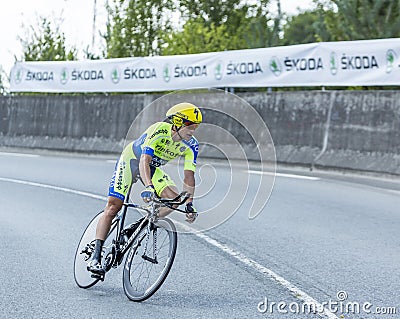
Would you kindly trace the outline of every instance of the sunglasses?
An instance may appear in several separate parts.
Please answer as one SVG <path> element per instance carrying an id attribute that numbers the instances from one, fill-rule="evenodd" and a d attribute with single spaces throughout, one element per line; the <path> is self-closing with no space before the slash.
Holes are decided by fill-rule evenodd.
<path id="1" fill-rule="evenodd" d="M 192 125 L 197 125 L 199 124 L 185 119 L 181 119 L 183 120 L 183 126 L 187 126 L 185 127 Z"/>

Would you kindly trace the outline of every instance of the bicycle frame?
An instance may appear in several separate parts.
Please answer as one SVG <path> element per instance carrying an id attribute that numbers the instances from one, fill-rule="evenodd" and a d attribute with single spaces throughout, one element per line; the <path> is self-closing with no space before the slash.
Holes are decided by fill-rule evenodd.
<path id="1" fill-rule="evenodd" d="M 120 244 L 122 243 L 121 239 L 121 235 L 123 228 L 124 230 L 124 225 L 126 213 L 129 207 L 131 207 L 139 209 L 145 211 L 149 214 L 151 214 L 151 211 L 140 206 L 135 204 L 131 204 L 126 203 L 124 206 L 122 213 L 117 218 L 118 225 L 116 237 L 115 242 Z M 147 221 L 149 217 L 147 215 L 145 218 L 140 224 L 134 232 L 129 238 L 127 242 L 122 245 L 124 246 L 120 247 L 116 247 L 119 248 L 119 253 L 123 256 L 129 248 L 134 239 L 142 228 L 143 224 Z"/>
<path id="2" fill-rule="evenodd" d="M 129 202 L 129 196 L 124 202 L 121 210 L 114 218 L 103 248 L 102 255 L 102 267 L 106 272 L 99 274 L 88 271 L 87 266 L 87 262 L 92 255 L 95 248 L 95 232 L 101 213 L 97 214 L 91 221 L 86 228 L 82 236 L 76 251 L 74 263 L 74 277 L 78 286 L 82 288 L 89 288 L 96 284 L 99 280 L 104 282 L 105 274 L 112 268 L 116 268 L 121 264 L 124 259 L 125 254 L 129 251 L 129 255 L 125 262 L 128 268 L 123 270 L 123 278 L 128 278 L 124 285 L 125 292 L 130 300 L 141 301 L 151 296 L 160 286 L 165 279 L 172 265 L 175 256 L 177 239 L 176 232 L 176 228 L 173 222 L 167 218 L 159 218 L 158 215 L 160 208 L 167 207 L 178 212 L 187 213 L 183 210 L 179 209 L 180 205 L 184 204 L 191 194 L 183 192 L 174 199 L 169 199 L 156 197 L 143 206 Z M 151 291 L 146 293 L 142 296 L 137 296 L 136 291 L 132 290 L 130 279 L 130 267 L 134 256 L 134 252 L 140 250 L 142 259 L 153 264 L 158 264 L 158 248 L 163 248 L 168 247 L 169 259 L 162 255 L 160 259 L 166 263 L 155 284 Z M 144 218 L 138 221 L 130 227 L 125 227 L 127 212 L 131 207 L 144 213 Z M 168 239 L 170 246 L 157 246 L 157 237 L 160 233 Z M 147 250 L 148 244 L 150 248 L 147 255 Z"/>
<path id="3" fill-rule="evenodd" d="M 175 207 L 172 205 L 180 205 L 184 203 L 188 198 L 190 194 L 183 192 L 175 198 L 171 199 L 156 198 L 147 206 L 143 206 L 129 202 L 129 192 L 123 204 L 123 208 L 120 213 L 118 213 L 111 227 L 110 234 L 117 226 L 117 232 L 115 238 L 112 242 L 111 247 L 115 246 L 115 255 L 111 263 L 107 268 L 116 267 L 120 264 L 120 262 L 127 251 L 131 246 L 133 241 L 142 229 L 144 223 L 149 222 L 155 222 L 157 218 L 157 214 L 160 207 L 164 206 L 180 212 L 186 213 L 186 212 Z M 133 234 L 129 237 L 127 242 L 123 243 L 121 236 L 124 226 L 126 215 L 129 207 L 144 211 L 147 215 L 145 217 L 136 229 Z M 183 199 L 179 202 L 177 202 L 177 199 Z M 119 245 L 123 244 L 122 247 Z"/>
<path id="4" fill-rule="evenodd" d="M 116 234 L 114 238 L 110 247 L 115 246 L 115 254 L 114 259 L 111 264 L 108 268 L 109 271 L 110 266 L 117 267 L 125 254 L 130 247 L 134 239 L 142 228 L 143 224 L 147 221 L 149 217 L 152 213 L 150 209 L 144 207 L 133 203 L 129 203 L 129 195 L 123 204 L 123 209 L 116 216 L 113 222 L 110 231 L 111 234 L 116 228 Z M 127 212 L 129 207 L 135 208 L 142 211 L 146 212 L 147 216 L 143 220 L 131 236 L 129 237 L 127 242 L 123 242 L 122 237 L 122 232 L 124 228 L 125 220 Z"/>

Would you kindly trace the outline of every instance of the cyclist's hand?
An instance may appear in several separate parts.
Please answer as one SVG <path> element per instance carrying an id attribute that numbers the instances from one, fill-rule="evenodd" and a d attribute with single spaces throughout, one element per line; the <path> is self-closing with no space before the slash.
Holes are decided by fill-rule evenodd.
<path id="1" fill-rule="evenodd" d="M 195 208 L 194 207 L 192 202 L 188 203 L 187 203 L 185 208 L 186 214 L 186 221 L 189 223 L 193 223 L 196 219 L 198 215 L 198 214 Z"/>
<path id="2" fill-rule="evenodd" d="M 153 185 L 149 185 L 141 192 L 141 196 L 143 200 L 143 201 L 147 203 L 151 201 L 154 197 L 155 190 Z"/>

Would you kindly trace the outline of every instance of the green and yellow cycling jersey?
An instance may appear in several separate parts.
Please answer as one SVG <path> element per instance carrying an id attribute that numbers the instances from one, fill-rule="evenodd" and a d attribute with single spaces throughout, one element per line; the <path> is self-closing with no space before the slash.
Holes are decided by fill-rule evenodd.
<path id="1" fill-rule="evenodd" d="M 157 122 L 149 127 L 142 135 L 142 136 L 133 142 L 131 147 L 136 158 L 139 159 L 142 154 L 147 154 L 153 157 L 150 165 L 157 167 L 164 165 L 169 161 L 180 156 L 184 156 L 184 169 L 195 171 L 199 145 L 197 140 L 193 137 L 189 141 L 182 140 L 178 142 L 174 142 L 172 139 L 172 124 L 164 122 Z"/>
<path id="2" fill-rule="evenodd" d="M 169 161 L 180 156 L 184 156 L 184 169 L 187 170 L 195 171 L 196 167 L 196 163 L 199 146 L 198 141 L 193 137 L 187 141 L 184 140 L 177 142 L 172 141 L 172 124 L 164 122 L 157 122 L 149 127 L 138 139 L 128 144 L 124 149 L 116 165 L 114 173 L 110 183 L 109 192 L 109 196 L 111 196 L 124 200 L 132 184 L 136 181 L 136 177 L 139 173 L 139 163 L 141 154 L 147 154 L 153 157 L 150 166 L 152 182 L 157 194 L 160 195 L 165 188 L 169 186 L 175 186 L 173 180 L 163 171 L 159 167 L 166 164 Z"/>

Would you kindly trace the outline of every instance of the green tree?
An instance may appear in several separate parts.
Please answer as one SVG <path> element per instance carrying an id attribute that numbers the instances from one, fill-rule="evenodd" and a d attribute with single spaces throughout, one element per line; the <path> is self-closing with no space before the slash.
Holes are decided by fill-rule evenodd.
<path id="1" fill-rule="evenodd" d="M 317 26 L 319 19 L 319 12 L 315 11 L 305 11 L 293 16 L 289 16 L 283 29 L 284 33 L 282 44 L 285 45 L 289 45 L 309 43 L 316 42 L 320 38 L 318 34 Z"/>
<path id="2" fill-rule="evenodd" d="M 198 1 L 188 0 L 181 0 L 181 21 L 184 21 L 182 30 L 175 30 L 169 34 L 166 34 L 163 47 L 162 54 L 184 54 L 205 52 L 264 47 L 279 45 L 280 41 L 279 35 L 281 23 L 281 17 L 280 13 L 276 16 L 271 15 L 268 8 L 270 0 L 252 1 L 245 1 L 229 0 L 225 1 L 207 0 Z"/>
<path id="3" fill-rule="evenodd" d="M 5 73 L 1 65 L 0 66 L 0 95 L 4 95 L 6 92 L 5 84 L 5 80 L 6 78 Z"/>
<path id="4" fill-rule="evenodd" d="M 83 50 L 84 58 L 87 60 L 98 60 L 102 58 L 101 55 L 96 54 L 92 52 L 88 44 Z"/>
<path id="5" fill-rule="evenodd" d="M 171 16 L 174 2 L 166 0 L 114 0 L 107 8 L 109 20 L 107 24 L 107 31 L 104 37 L 106 41 L 106 57 L 111 58 L 137 56 L 148 56 L 160 54 L 162 42 L 165 33 L 171 31 Z"/>
<path id="6" fill-rule="evenodd" d="M 27 61 L 55 61 L 76 60 L 77 53 L 75 48 L 67 49 L 65 43 L 65 38 L 64 33 L 60 32 L 59 26 L 53 26 L 54 23 L 50 22 L 46 17 L 40 17 L 37 28 L 31 26 L 25 38 L 19 37 L 21 43 L 23 48 L 23 55 L 22 60 Z"/>
<path id="7" fill-rule="evenodd" d="M 270 13 L 268 8 L 270 4 L 270 0 L 262 0 L 249 7 L 249 13 L 247 18 L 239 28 L 241 36 L 246 42 L 246 48 L 256 48 L 269 47 L 281 45 L 280 35 L 282 26 L 282 15 L 279 0 L 277 2 L 277 14 L 273 15 Z"/>
<path id="8" fill-rule="evenodd" d="M 106 57 L 121 57 L 195 53 L 272 46 L 279 45 L 280 41 L 281 15 L 273 17 L 268 10 L 270 0 L 259 0 L 255 2 L 251 0 L 181 0 L 177 1 L 159 0 L 114 0 L 107 6 L 109 21 L 107 25 L 107 32 L 103 36 L 106 41 Z M 174 13 L 176 23 L 172 23 L 173 10 L 179 7 L 179 12 Z"/>
<path id="9" fill-rule="evenodd" d="M 235 36 L 229 35 L 225 24 L 217 25 L 212 24 L 207 26 L 201 19 L 192 19 L 186 22 L 182 31 L 175 31 L 165 35 L 162 53 L 164 55 L 191 54 L 197 53 L 221 51 L 242 48 L 244 45 L 244 41 Z"/>
<path id="10" fill-rule="evenodd" d="M 316 1 L 325 13 L 324 23 L 333 40 L 341 41 L 342 40 L 354 40 L 384 38 L 400 37 L 400 2 L 391 0 L 320 0 Z"/>
<path id="11" fill-rule="evenodd" d="M 180 0 L 179 2 L 182 16 L 184 20 L 192 20 L 203 21 L 209 28 L 212 24 L 217 27 L 222 24 L 233 25 L 237 28 L 239 24 L 233 22 L 238 19 L 241 14 L 248 9 L 247 1 L 233 0 L 223 0 L 225 1 L 217 0 Z"/>

